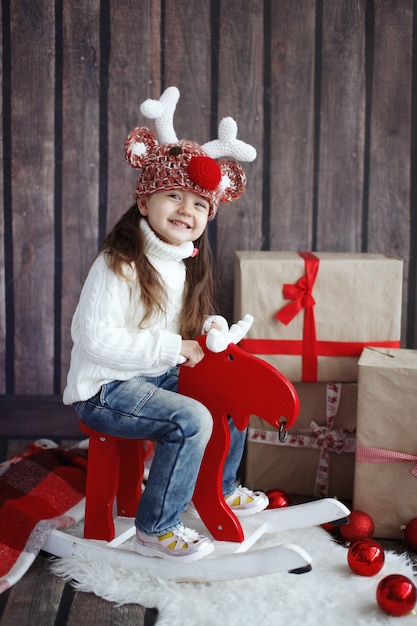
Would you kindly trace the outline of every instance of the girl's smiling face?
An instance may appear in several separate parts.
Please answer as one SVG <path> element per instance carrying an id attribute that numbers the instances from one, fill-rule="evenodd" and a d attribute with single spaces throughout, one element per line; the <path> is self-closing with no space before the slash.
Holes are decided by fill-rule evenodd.
<path id="1" fill-rule="evenodd" d="M 162 241 L 172 245 L 179 245 L 185 242 L 197 240 L 204 231 L 207 226 L 210 204 L 207 199 L 193 192 L 180 189 L 158 191 L 148 196 L 139 198 L 137 202 L 140 213 L 147 217 L 149 225 Z"/>

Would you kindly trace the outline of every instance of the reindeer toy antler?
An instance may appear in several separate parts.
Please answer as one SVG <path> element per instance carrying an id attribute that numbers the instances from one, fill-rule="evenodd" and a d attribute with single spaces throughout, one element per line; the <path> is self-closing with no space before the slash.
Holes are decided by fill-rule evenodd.
<path id="1" fill-rule="evenodd" d="M 217 211 L 219 202 L 228 203 L 238 198 L 244 193 L 246 186 L 246 175 L 237 160 L 249 162 L 256 158 L 256 151 L 254 147 L 237 139 L 237 123 L 230 117 L 223 118 L 219 125 L 219 138 L 201 145 L 185 139 L 178 140 L 174 128 L 173 119 L 180 91 L 175 87 L 168 87 L 158 100 L 148 99 L 142 103 L 140 110 L 144 117 L 155 120 L 156 136 L 146 127 L 137 127 L 130 132 L 125 143 L 125 157 L 134 169 L 141 169 L 137 182 L 135 194 L 136 199 L 162 189 L 183 189 L 192 191 L 210 200 L 209 219 L 213 219 Z"/>
<path id="2" fill-rule="evenodd" d="M 253 316 L 247 314 L 244 318 L 231 326 L 227 334 L 215 328 L 210 329 L 207 336 L 206 343 L 207 348 L 212 352 L 217 353 L 221 352 L 227 348 L 230 343 L 238 344 L 247 333 L 251 327 L 254 320 Z"/>
<path id="3" fill-rule="evenodd" d="M 247 314 L 244 318 L 231 326 L 227 333 L 221 331 L 216 328 L 211 328 L 206 337 L 206 341 L 205 345 L 210 352 L 217 353 L 223 352 L 231 344 L 238 344 L 247 333 L 252 325 L 254 320 L 253 316 Z M 186 358 L 181 355 L 179 355 L 178 365 L 182 364 L 186 362 Z"/>

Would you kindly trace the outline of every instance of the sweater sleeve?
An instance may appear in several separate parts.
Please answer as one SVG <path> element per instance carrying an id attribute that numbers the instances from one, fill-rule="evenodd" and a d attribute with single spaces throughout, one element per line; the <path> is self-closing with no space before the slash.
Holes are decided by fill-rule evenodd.
<path id="1" fill-rule="evenodd" d="M 108 266 L 103 255 L 100 255 L 93 265 L 83 287 L 72 327 L 73 340 L 79 344 L 79 348 L 91 362 L 110 368 L 128 371 L 151 371 L 160 367 L 170 367 L 176 365 L 180 352 L 182 337 L 177 334 L 168 331 L 158 325 L 148 329 L 139 329 L 138 324 L 141 317 L 141 311 L 136 312 L 136 318 L 129 319 L 132 314 L 132 295 L 129 281 L 118 277 Z"/>

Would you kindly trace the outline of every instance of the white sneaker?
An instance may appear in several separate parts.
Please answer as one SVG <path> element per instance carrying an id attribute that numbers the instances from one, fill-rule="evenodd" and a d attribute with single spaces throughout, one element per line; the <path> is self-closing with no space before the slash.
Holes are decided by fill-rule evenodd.
<path id="1" fill-rule="evenodd" d="M 198 560 L 210 554 L 214 549 L 214 545 L 212 541 L 203 535 L 199 534 L 194 530 L 182 525 L 160 536 L 147 535 L 137 529 L 134 541 L 134 548 L 137 553 L 143 556 L 157 557 L 185 562 L 190 562 Z"/>
<path id="2" fill-rule="evenodd" d="M 269 500 L 265 493 L 258 491 L 254 491 L 242 486 L 237 486 L 233 493 L 224 499 L 233 512 L 239 517 L 243 517 L 258 513 L 263 510 L 268 506 Z"/>
<path id="3" fill-rule="evenodd" d="M 237 517 L 246 517 L 257 513 L 265 509 L 269 504 L 269 500 L 265 493 L 258 491 L 254 491 L 242 486 L 240 486 L 235 488 L 234 492 L 225 498 L 225 501 Z M 200 518 L 199 514 L 193 502 L 190 502 L 187 508 L 187 513 L 194 518 Z"/>

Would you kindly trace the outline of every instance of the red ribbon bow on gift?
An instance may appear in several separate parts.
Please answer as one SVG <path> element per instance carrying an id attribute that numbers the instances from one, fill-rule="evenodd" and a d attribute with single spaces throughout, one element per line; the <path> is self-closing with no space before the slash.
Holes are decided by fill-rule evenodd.
<path id="1" fill-rule="evenodd" d="M 283 294 L 284 298 L 291 301 L 279 310 L 275 315 L 278 320 L 286 325 L 297 315 L 304 309 L 303 346 L 302 371 L 302 380 L 312 382 L 317 380 L 318 365 L 317 360 L 318 355 L 314 311 L 315 302 L 312 293 L 319 267 L 320 261 L 313 253 L 307 252 L 299 252 L 298 254 L 305 260 L 305 275 L 298 280 L 295 284 L 283 284 Z"/>

